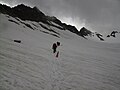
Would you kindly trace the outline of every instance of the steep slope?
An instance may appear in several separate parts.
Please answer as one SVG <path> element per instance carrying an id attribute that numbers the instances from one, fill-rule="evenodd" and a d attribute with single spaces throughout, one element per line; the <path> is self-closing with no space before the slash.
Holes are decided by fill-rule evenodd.
<path id="1" fill-rule="evenodd" d="M 119 61 L 120 55 L 120 44 L 110 44 L 91 41 L 85 39 L 73 33 L 68 30 L 60 30 L 61 26 L 51 21 L 50 24 L 48 24 L 41 22 L 24 21 L 18 18 L 14 18 L 10 16 L 2 14 L 0 14 L 0 90 L 119 90 L 120 88 L 120 59 Z M 60 57 L 56 59 L 52 53 L 52 52 L 51 48 L 52 44 L 57 41 L 60 41 L 62 44 L 60 51 Z M 16 40 L 21 40 L 21 43 L 17 43 L 13 41 Z"/>
<path id="2" fill-rule="evenodd" d="M 25 20 L 37 22 L 41 22 L 45 24 L 49 24 L 48 25 L 56 27 L 62 30 L 67 30 L 72 32 L 78 35 L 79 35 L 78 32 L 78 31 L 75 26 L 69 25 L 65 24 L 67 23 L 62 23 L 60 20 L 55 17 L 46 16 L 45 14 L 40 11 L 37 7 L 32 7 L 34 8 L 24 5 L 25 4 L 21 4 L 11 8 L 11 7 L 4 5 L 0 4 L 0 8 L 1 8 L 0 12 L 4 14 L 6 14 L 15 18 L 20 18 L 20 19 L 25 21 Z M 60 26 L 57 26 L 51 23 L 55 23 L 56 24 Z M 46 26 L 45 28 L 47 29 Z M 44 27 L 43 25 L 42 27 Z"/>

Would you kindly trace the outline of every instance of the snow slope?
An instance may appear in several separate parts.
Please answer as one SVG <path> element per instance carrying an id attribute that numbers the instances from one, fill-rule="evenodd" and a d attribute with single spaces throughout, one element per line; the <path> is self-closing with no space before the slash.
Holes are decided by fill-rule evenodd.
<path id="1" fill-rule="evenodd" d="M 0 14 L 0 90 L 120 90 L 120 45 L 119 43 L 115 44 L 116 43 L 113 44 L 97 42 L 86 40 L 83 38 L 66 30 L 66 31 L 61 30 L 55 27 L 46 25 L 43 23 L 39 23 L 27 21 L 23 21 L 19 19 L 16 19 L 6 15 Z M 56 59 L 52 53 L 51 47 L 54 42 L 55 42 L 59 40 L 62 44 L 60 51 L 60 55 L 58 59 Z M 14 42 L 14 39 L 23 41 L 19 43 Z M 49 30 L 46 29 L 41 26 L 41 24 L 45 27 L 47 27 Z M 25 25 L 28 24 L 33 28 L 31 28 Z M 52 31 L 48 31 L 51 29 L 55 31 L 55 32 Z M 8 20 L 10 19 L 11 21 Z"/>

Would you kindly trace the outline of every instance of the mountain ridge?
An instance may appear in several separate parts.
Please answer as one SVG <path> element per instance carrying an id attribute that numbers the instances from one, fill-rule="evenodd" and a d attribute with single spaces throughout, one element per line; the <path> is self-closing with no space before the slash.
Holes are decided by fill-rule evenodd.
<path id="1" fill-rule="evenodd" d="M 6 5 L 4 5 L 0 4 L 0 8 L 1 8 L 0 12 L 4 14 L 7 14 L 13 17 L 17 17 L 23 20 L 28 20 L 32 21 L 41 22 L 48 24 L 50 24 L 49 21 L 52 21 L 63 27 L 62 29 L 64 30 L 67 29 L 71 31 L 72 32 L 77 34 L 79 31 L 75 28 L 77 27 L 70 25 L 65 24 L 67 23 L 62 23 L 60 20 L 55 17 L 46 16 L 44 13 L 39 10 L 36 6 L 32 8 L 23 4 L 20 4 L 14 7 L 12 7 L 12 8 Z"/>
<path id="2" fill-rule="evenodd" d="M 16 6 L 12 7 L 2 4 L 0 4 L 0 13 L 6 14 L 16 18 L 16 17 L 20 18 L 20 19 L 25 21 L 27 20 L 29 21 L 42 22 L 48 25 L 53 26 L 60 29 L 61 30 L 68 30 L 73 33 L 77 34 L 77 35 L 82 37 L 86 39 L 90 39 L 91 38 L 93 39 L 95 37 L 100 41 L 106 41 L 106 38 L 110 38 L 111 37 L 116 38 L 116 34 L 120 34 L 119 33 L 118 31 L 114 31 L 109 34 L 106 36 L 102 35 L 101 33 L 95 32 L 92 31 L 87 29 L 86 27 L 82 27 L 80 30 L 80 31 L 74 26 L 73 25 L 69 25 L 65 23 L 64 23 L 60 20 L 54 16 L 49 16 L 45 15 L 42 11 L 37 8 L 36 6 L 32 7 L 22 4 L 20 4 Z M 50 22 L 53 22 L 59 25 L 59 26 L 53 24 Z M 29 27 L 33 29 L 30 25 L 26 25 Z"/>

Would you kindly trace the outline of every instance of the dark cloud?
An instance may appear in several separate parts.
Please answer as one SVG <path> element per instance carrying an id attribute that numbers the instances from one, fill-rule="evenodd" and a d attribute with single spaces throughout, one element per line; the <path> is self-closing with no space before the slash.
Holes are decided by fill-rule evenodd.
<path id="1" fill-rule="evenodd" d="M 24 3 L 33 6 L 37 6 L 39 8 L 48 15 L 53 15 L 57 17 L 62 20 L 67 22 L 67 21 L 71 23 L 76 24 L 77 27 L 81 27 L 79 26 L 84 25 L 90 29 L 94 30 L 95 31 L 103 32 L 107 30 L 111 30 L 115 28 L 120 29 L 120 1 L 118 0 L 0 0 L 1 1 L 7 3 L 11 5 L 15 5 L 19 3 Z"/>

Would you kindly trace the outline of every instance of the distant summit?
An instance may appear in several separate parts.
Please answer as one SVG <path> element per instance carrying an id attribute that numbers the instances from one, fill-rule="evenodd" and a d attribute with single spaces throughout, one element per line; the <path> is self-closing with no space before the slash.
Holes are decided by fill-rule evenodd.
<path id="1" fill-rule="evenodd" d="M 101 40 L 99 41 L 104 41 L 103 36 L 103 35 L 97 32 L 93 32 L 89 30 L 84 27 L 80 29 L 79 34 L 81 36 L 87 39 L 91 38 L 95 38 Z"/>
<path id="2" fill-rule="evenodd" d="M 80 29 L 79 34 L 84 37 L 87 36 L 92 36 L 93 33 L 89 30 L 84 27 Z"/>
<path id="3" fill-rule="evenodd" d="M 109 35 L 106 36 L 108 37 L 112 37 L 116 38 L 116 34 L 119 34 L 120 32 L 116 31 L 112 31 Z"/>

